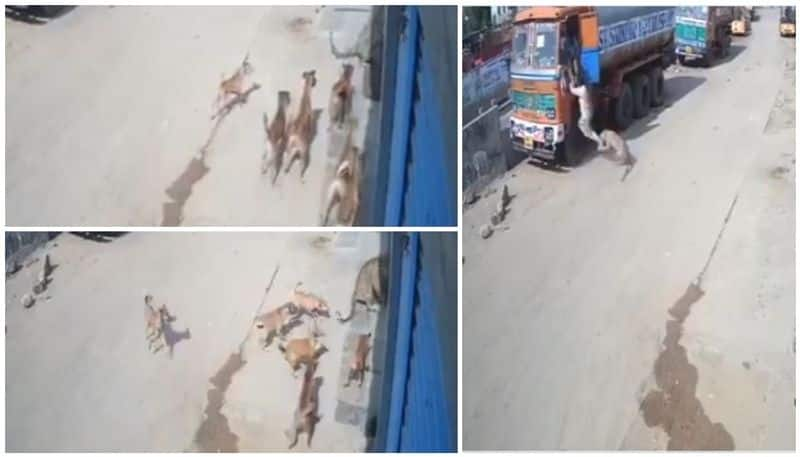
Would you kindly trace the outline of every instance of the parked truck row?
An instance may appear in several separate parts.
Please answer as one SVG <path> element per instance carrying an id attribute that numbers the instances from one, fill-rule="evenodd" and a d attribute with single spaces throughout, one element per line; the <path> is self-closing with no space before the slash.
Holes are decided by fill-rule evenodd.
<path id="1" fill-rule="evenodd" d="M 510 96 L 513 106 L 510 122 L 511 143 L 513 148 L 534 157 L 573 166 L 582 160 L 581 145 L 586 139 L 577 127 L 579 112 L 576 98 L 568 91 L 567 73 L 578 74 L 582 83 L 592 88 L 594 113 L 592 126 L 596 131 L 608 127 L 623 131 L 636 119 L 646 116 L 651 109 L 664 103 L 664 70 L 674 62 L 694 61 L 704 66 L 710 66 L 715 59 L 727 56 L 730 51 L 733 22 L 738 19 L 752 20 L 757 14 L 754 7 L 682 6 L 674 7 L 605 7 L 572 6 L 568 7 L 533 7 L 519 12 L 515 18 L 512 47 Z M 564 70 L 574 66 L 572 73 Z"/>

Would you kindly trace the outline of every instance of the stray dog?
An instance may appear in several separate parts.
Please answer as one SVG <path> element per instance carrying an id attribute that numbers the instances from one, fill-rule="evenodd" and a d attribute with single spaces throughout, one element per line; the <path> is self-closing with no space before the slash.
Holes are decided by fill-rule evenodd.
<path id="1" fill-rule="evenodd" d="M 352 359 L 346 381 L 344 385 L 345 387 L 349 387 L 351 381 L 357 379 L 359 383 L 360 388 L 363 384 L 365 373 L 368 369 L 366 363 L 366 359 L 370 349 L 369 342 L 372 333 L 358 335 L 356 349 Z"/>
<path id="2" fill-rule="evenodd" d="M 329 308 L 325 300 L 311 293 L 302 291 L 298 289 L 302 282 L 298 282 L 293 290 L 289 294 L 288 301 L 296 305 L 301 313 L 307 314 L 313 317 L 319 316 L 330 317 Z"/>
<path id="3" fill-rule="evenodd" d="M 304 81 L 302 95 L 298 111 L 289 126 L 286 150 L 288 155 L 288 162 L 285 170 L 285 174 L 289 172 L 294 161 L 298 159 L 303 163 L 300 174 L 301 178 L 303 177 L 309 164 L 310 156 L 310 145 L 313 128 L 314 118 L 314 114 L 311 107 L 310 94 L 311 90 L 316 84 L 315 70 L 303 72 L 302 76 Z"/>
<path id="4" fill-rule="evenodd" d="M 330 126 L 336 126 L 340 128 L 343 126 L 352 109 L 352 100 L 354 89 L 351 81 L 354 67 L 350 64 L 343 64 L 342 73 L 339 80 L 333 85 L 329 104 Z"/>
<path id="5" fill-rule="evenodd" d="M 320 356 L 327 351 L 327 347 L 315 338 L 300 338 L 291 340 L 285 345 L 279 343 L 278 348 L 283 353 L 286 360 L 292 369 L 293 376 L 297 377 L 297 371 L 302 364 L 309 365 L 316 365 Z"/>
<path id="6" fill-rule="evenodd" d="M 266 113 L 263 116 L 263 122 L 267 137 L 266 149 L 262 159 L 262 174 L 266 174 L 270 168 L 274 167 L 275 171 L 273 176 L 272 183 L 274 185 L 282 165 L 287 142 L 287 115 L 286 110 L 290 103 L 290 95 L 288 91 L 278 91 L 278 107 L 275 115 L 270 124 Z"/>
<path id="7" fill-rule="evenodd" d="M 317 414 L 318 404 L 318 392 L 322 379 L 321 377 L 314 377 L 316 367 L 315 363 L 307 366 L 303 379 L 299 401 L 293 417 L 292 423 L 285 433 L 289 441 L 288 447 L 290 449 L 297 445 L 299 434 L 304 432 L 307 436 L 307 446 L 310 447 L 314 432 L 315 426 L 319 419 Z"/>
<path id="8" fill-rule="evenodd" d="M 334 206 L 338 205 L 336 219 L 339 224 L 352 226 L 355 222 L 360 202 L 360 194 L 361 169 L 359 148 L 352 145 L 352 127 L 346 141 L 344 150 L 333 180 L 329 185 L 324 204 L 325 210 L 322 220 L 322 226 L 327 225 L 330 218 L 330 214 Z"/>
<path id="9" fill-rule="evenodd" d="M 166 322 L 170 322 L 175 320 L 174 316 L 170 314 L 165 304 L 163 304 L 156 310 L 152 305 L 152 296 L 148 294 L 144 298 L 145 309 L 146 339 L 148 343 L 148 349 L 153 353 L 157 352 L 164 347 L 164 330 Z"/>
<path id="10" fill-rule="evenodd" d="M 269 312 L 260 315 L 255 318 L 255 328 L 264 332 L 263 345 L 263 350 L 269 346 L 276 335 L 284 341 L 287 328 L 291 325 L 298 312 L 297 307 L 292 303 L 285 303 L 285 304 Z"/>
<path id="11" fill-rule="evenodd" d="M 253 68 L 249 61 L 249 53 L 248 53 L 234 74 L 230 77 L 226 79 L 223 74 L 221 77 L 222 80 L 219 86 L 217 97 L 214 104 L 214 111 L 216 111 L 227 103 L 230 97 L 242 96 L 246 92 L 245 85 L 245 78 L 253 72 Z"/>

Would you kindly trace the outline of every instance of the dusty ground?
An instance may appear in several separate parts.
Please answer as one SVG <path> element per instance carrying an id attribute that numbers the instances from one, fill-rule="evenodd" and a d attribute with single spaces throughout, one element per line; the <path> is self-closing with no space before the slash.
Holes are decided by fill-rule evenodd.
<path id="1" fill-rule="evenodd" d="M 277 348 L 265 352 L 251 339 L 244 346 L 245 366 L 226 365 L 244 339 L 277 264 L 281 265 L 266 300 L 265 310 L 284 303 L 289 290 L 299 281 L 328 300 L 333 311 L 347 312 L 355 278 L 362 263 L 378 253 L 379 235 L 368 233 L 354 234 L 141 233 L 126 235 L 105 244 L 62 234 L 29 258 L 37 258 L 48 251 L 56 266 L 48 293 L 51 299 L 38 301 L 31 309 L 23 309 L 18 298 L 29 289 L 40 262 L 31 265 L 6 281 L 6 445 L 8 451 L 79 451 L 286 450 L 286 429 L 299 397 L 300 379 L 295 380 Z M 358 397 L 341 389 L 343 350 L 352 327 L 329 319 L 321 323 L 329 353 L 323 354 L 317 374 L 324 377 L 320 392 L 320 419 L 311 450 L 349 452 L 362 450 L 366 442 L 362 428 L 342 423 L 336 417 L 338 400 Z M 172 360 L 165 351 L 149 354 L 145 344 L 142 296 L 148 290 L 158 303 L 166 302 L 177 319 L 172 325 L 177 334 L 189 329 L 189 338 L 177 342 Z M 306 326 L 293 329 L 293 336 L 306 336 Z M 304 435 L 295 449 L 307 451 Z M 321 234 L 330 237 L 328 243 L 316 240 Z M 362 390 L 368 391 L 371 379 L 369 374 Z"/>
<path id="2" fill-rule="evenodd" d="M 523 162 L 502 179 L 516 196 L 508 220 L 509 229 L 482 241 L 477 228 L 487 222 L 498 193 L 482 200 L 464 214 L 463 338 L 463 442 L 465 449 L 655 449 L 676 448 L 794 449 L 795 442 L 795 253 L 795 208 L 794 40 L 778 37 L 776 9 L 762 9 L 762 20 L 753 24 L 753 35 L 735 39 L 733 57 L 708 69 L 689 68 L 667 74 L 668 107 L 636 123 L 625 135 L 639 163 L 622 183 L 623 170 L 599 157 L 563 174 Z M 690 286 L 704 270 L 699 289 Z"/>
<path id="3" fill-rule="evenodd" d="M 6 218 L 10 226 L 148 226 L 174 223 L 162 205 L 186 196 L 180 217 L 183 225 L 317 225 L 328 159 L 343 135 L 328 132 L 328 96 L 343 64 L 330 51 L 329 32 L 340 51 L 352 49 L 361 27 L 369 21 L 369 7 L 343 8 L 284 7 L 79 7 L 42 26 L 6 18 Z M 322 110 L 311 152 L 311 162 L 304 181 L 300 182 L 298 164 L 273 187 L 259 171 L 265 137 L 261 114 L 275 115 L 278 90 L 290 90 L 294 102 L 299 102 L 302 88 L 301 72 L 315 68 L 318 82 L 312 93 L 312 107 Z M 212 105 L 222 75 L 230 76 L 248 52 L 255 70 L 251 80 L 261 85 L 243 106 L 235 109 L 220 125 L 205 161 L 206 174 L 196 173 L 194 186 L 166 195 L 166 190 L 182 175 L 212 131 Z M 356 142 L 363 141 L 368 104 L 362 95 L 362 67 L 357 63 L 354 80 L 358 85 L 353 114 L 358 118 Z"/>

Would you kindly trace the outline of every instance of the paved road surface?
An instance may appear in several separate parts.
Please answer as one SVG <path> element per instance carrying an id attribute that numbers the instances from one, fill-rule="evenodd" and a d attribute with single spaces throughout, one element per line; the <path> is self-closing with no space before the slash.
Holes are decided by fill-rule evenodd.
<path id="1" fill-rule="evenodd" d="M 217 374 L 245 336 L 277 263 L 281 265 L 266 301 L 265 310 L 284 303 L 287 293 L 299 281 L 329 300 L 332 309 L 346 313 L 357 271 L 365 260 L 378 252 L 378 234 L 332 235 L 328 234 L 168 233 L 133 233 L 105 244 L 61 234 L 30 258 L 49 252 L 56 267 L 48 294 L 52 297 L 24 310 L 19 297 L 29 289 L 41 262 L 25 268 L 6 282 L 6 445 L 8 451 L 182 451 L 216 445 L 226 450 L 286 450 L 285 430 L 296 405 L 300 387 L 277 349 L 262 351 L 252 339 L 245 346 L 246 365 L 231 374 L 220 411 L 212 410 L 206 423 L 204 411 L 214 388 L 208 380 Z M 330 319 L 320 323 L 329 352 L 323 355 L 317 373 L 324 378 L 320 393 L 320 420 L 311 450 L 350 452 L 362 450 L 366 442 L 362 429 L 336 420 L 337 400 L 343 396 L 340 384 L 343 348 L 349 327 Z M 153 294 L 158 303 L 165 301 L 177 319 L 173 324 L 177 333 L 189 329 L 191 338 L 177 342 L 171 361 L 165 351 L 152 355 L 145 349 L 142 296 L 145 290 Z M 293 330 L 296 337 L 304 337 L 308 329 L 304 325 Z M 314 242 L 320 234 L 333 240 L 325 243 Z M 295 449 L 306 451 L 305 436 Z M 362 389 L 369 389 L 370 376 Z"/>
<path id="2" fill-rule="evenodd" d="M 465 449 L 663 449 L 669 446 L 702 446 L 714 437 L 724 442 L 727 433 L 736 449 L 793 449 L 795 441 L 794 264 L 795 210 L 794 40 L 778 37 L 776 9 L 764 9 L 750 37 L 734 39 L 734 57 L 709 69 L 686 69 L 668 74 L 666 84 L 670 100 L 666 108 L 638 122 L 625 134 L 639 163 L 623 183 L 623 170 L 599 157 L 563 174 L 522 163 L 501 179 L 516 196 L 508 220 L 509 231 L 496 232 L 488 241 L 479 238 L 478 227 L 487 222 L 498 193 L 480 201 L 464 215 L 463 442 Z M 684 407 L 701 412 L 692 426 L 682 413 L 661 412 L 676 421 L 670 437 L 659 425 L 659 415 L 650 410 L 647 427 L 638 408 L 644 399 L 673 384 Z M 723 227 L 724 231 L 700 285 L 705 294 L 690 309 L 679 340 L 661 344 L 676 328 L 667 312 L 701 272 Z M 724 219 L 735 199 L 735 206 L 727 225 Z"/>
<path id="3" fill-rule="evenodd" d="M 42 26 L 6 19 L 6 167 L 7 223 L 12 226 L 160 226 L 165 220 L 162 205 L 173 200 L 164 193 L 182 174 L 212 132 L 211 109 L 222 74 L 229 76 L 248 52 L 255 71 L 252 79 L 261 85 L 244 106 L 236 109 L 222 122 L 204 164 L 210 169 L 194 186 L 183 208 L 183 225 L 281 225 L 304 226 L 318 224 L 329 147 L 342 140 L 336 131 L 329 138 L 327 105 L 331 87 L 342 66 L 330 52 L 329 31 L 340 51 L 352 48 L 363 25 L 369 21 L 369 7 L 347 9 L 300 7 L 86 7 L 80 7 Z M 316 68 L 318 83 L 311 96 L 314 109 L 323 109 L 305 182 L 301 182 L 297 165 L 290 175 L 281 177 L 274 189 L 259 171 L 264 138 L 261 113 L 275 114 L 278 90 L 290 90 L 295 103 L 300 100 L 301 72 Z M 362 67 L 357 64 L 354 79 L 359 85 L 353 113 L 359 118 L 355 141 L 363 141 L 368 104 L 361 95 Z"/>

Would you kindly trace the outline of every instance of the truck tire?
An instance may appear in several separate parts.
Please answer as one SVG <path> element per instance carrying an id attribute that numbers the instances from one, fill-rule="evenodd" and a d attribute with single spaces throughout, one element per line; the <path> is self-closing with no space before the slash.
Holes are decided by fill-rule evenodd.
<path id="1" fill-rule="evenodd" d="M 577 128 L 577 124 L 573 124 L 574 128 L 565 135 L 565 139 L 558 147 L 556 157 L 557 162 L 571 168 L 577 167 L 583 160 L 583 150 L 584 142 L 582 141 L 583 135 Z"/>
<path id="2" fill-rule="evenodd" d="M 619 97 L 614 100 L 614 121 L 618 129 L 624 130 L 632 123 L 634 106 L 633 94 L 630 85 L 627 81 L 623 82 L 622 89 Z"/>
<path id="3" fill-rule="evenodd" d="M 649 73 L 649 79 L 651 99 L 651 107 L 657 107 L 663 105 L 664 101 L 664 79 L 663 70 L 659 67 L 653 67 Z"/>
<path id="4" fill-rule="evenodd" d="M 632 87 L 634 103 L 633 115 L 637 119 L 644 117 L 649 113 L 651 101 L 650 89 L 648 76 L 643 73 L 639 73 L 632 76 Z"/>

